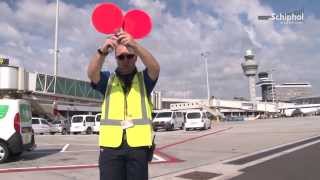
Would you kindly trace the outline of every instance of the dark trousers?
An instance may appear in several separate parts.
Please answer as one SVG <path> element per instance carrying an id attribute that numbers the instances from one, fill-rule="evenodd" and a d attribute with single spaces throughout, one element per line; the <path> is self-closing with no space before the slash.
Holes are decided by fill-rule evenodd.
<path id="1" fill-rule="evenodd" d="M 124 139 L 121 146 L 117 148 L 113 148 L 101 147 L 100 150 L 99 164 L 100 174 L 100 180 L 148 180 L 148 164 L 147 147 L 129 147 L 126 141 Z"/>

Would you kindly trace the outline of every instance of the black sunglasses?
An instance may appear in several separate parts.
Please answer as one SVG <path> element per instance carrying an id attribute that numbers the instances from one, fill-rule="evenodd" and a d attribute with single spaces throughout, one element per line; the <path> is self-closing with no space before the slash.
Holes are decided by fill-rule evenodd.
<path id="1" fill-rule="evenodd" d="M 126 59 L 129 60 L 133 59 L 135 56 L 134 54 L 122 54 L 118 56 L 115 57 L 119 60 L 122 61 Z"/>

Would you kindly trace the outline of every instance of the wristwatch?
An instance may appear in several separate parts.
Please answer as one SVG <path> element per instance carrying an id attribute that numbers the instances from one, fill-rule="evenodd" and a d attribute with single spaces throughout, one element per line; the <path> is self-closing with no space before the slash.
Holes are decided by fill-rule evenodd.
<path id="1" fill-rule="evenodd" d="M 104 52 L 99 48 L 98 47 L 97 51 L 99 55 L 103 56 L 107 56 L 108 54 L 108 52 Z"/>

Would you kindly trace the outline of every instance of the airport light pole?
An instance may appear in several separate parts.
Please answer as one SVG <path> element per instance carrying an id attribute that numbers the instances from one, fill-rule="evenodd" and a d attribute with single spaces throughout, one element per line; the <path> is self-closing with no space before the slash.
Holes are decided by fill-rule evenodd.
<path id="1" fill-rule="evenodd" d="M 59 51 L 58 46 L 58 36 L 59 24 L 58 20 L 59 22 L 59 0 L 56 0 L 56 9 L 55 26 L 55 32 L 54 49 L 54 94 L 56 91 L 56 82 L 57 84 L 56 80 L 58 72 L 58 55 Z"/>
<path id="2" fill-rule="evenodd" d="M 57 81 L 58 69 L 58 55 L 59 51 L 58 46 L 58 39 L 59 21 L 59 0 L 56 0 L 56 9 L 55 26 L 55 31 L 54 48 L 54 95 L 56 92 Z M 54 99 L 53 104 L 53 113 L 56 119 L 57 119 L 56 109 L 57 107 L 57 103 L 56 99 Z"/>
<path id="3" fill-rule="evenodd" d="M 207 57 L 210 53 L 207 51 L 201 53 L 201 58 L 202 56 L 205 62 L 206 77 L 207 92 L 208 100 L 209 102 L 210 98 L 210 90 L 209 79 L 208 70 Z"/>

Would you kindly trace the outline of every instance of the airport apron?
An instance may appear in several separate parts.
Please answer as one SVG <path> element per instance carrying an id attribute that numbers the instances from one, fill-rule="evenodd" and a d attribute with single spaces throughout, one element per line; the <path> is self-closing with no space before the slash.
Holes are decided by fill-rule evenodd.
<path id="1" fill-rule="evenodd" d="M 129 92 L 125 93 L 122 87 L 122 83 L 118 77 L 114 74 L 111 75 L 109 79 L 104 100 L 102 106 L 101 120 L 100 124 L 99 139 L 99 145 L 102 147 L 118 147 L 121 145 L 123 136 L 123 121 L 129 121 L 134 125 L 124 130 L 126 131 L 126 139 L 129 146 L 131 147 L 152 146 L 152 136 L 151 117 L 152 105 L 147 96 L 143 78 L 143 72 L 139 72 L 134 75 L 131 86 Z"/>

